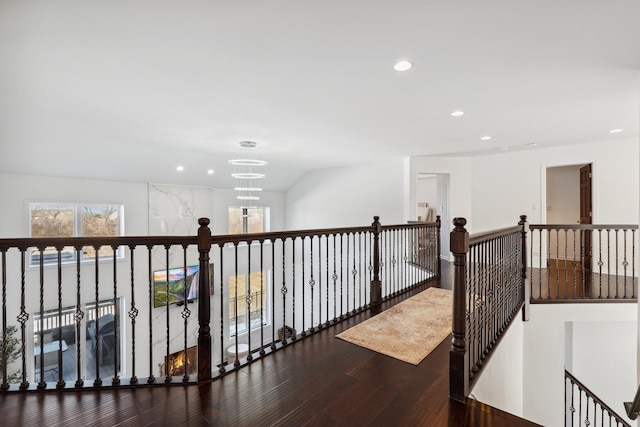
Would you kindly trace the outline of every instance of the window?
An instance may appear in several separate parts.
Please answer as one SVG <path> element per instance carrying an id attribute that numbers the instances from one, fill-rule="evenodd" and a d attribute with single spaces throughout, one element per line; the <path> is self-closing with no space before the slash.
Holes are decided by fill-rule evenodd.
<path id="1" fill-rule="evenodd" d="M 47 237 L 94 237 L 119 236 L 123 234 L 123 205 L 83 204 L 37 203 L 29 203 L 30 236 L 34 238 Z M 31 266 L 39 265 L 41 255 L 45 264 L 56 264 L 58 259 L 58 251 L 52 247 L 48 247 L 42 252 L 36 248 L 32 249 L 30 260 Z M 61 252 L 62 263 L 76 261 L 76 250 L 72 247 L 65 247 Z M 84 247 L 81 252 L 81 260 L 95 258 L 96 252 L 93 247 Z M 101 247 L 97 254 L 99 258 L 113 257 L 113 249 L 109 247 Z M 119 249 L 118 257 L 123 256 L 123 250 Z"/>
<path id="2" fill-rule="evenodd" d="M 268 271 L 257 271 L 249 274 L 249 286 L 247 286 L 247 275 L 243 274 L 229 277 L 229 323 L 230 337 L 247 332 L 247 327 L 251 330 L 257 329 L 264 325 L 268 325 L 268 288 L 267 283 L 269 274 Z"/>
<path id="3" fill-rule="evenodd" d="M 261 207 L 229 207 L 229 234 L 236 234 L 259 233 L 268 231 L 268 220 L 269 208 Z"/>
<path id="4" fill-rule="evenodd" d="M 75 367 L 77 363 L 77 346 L 80 342 L 85 352 L 86 362 L 85 379 L 93 379 L 99 359 L 101 377 L 106 377 L 114 375 L 115 352 L 121 361 L 121 345 L 122 337 L 118 326 L 118 342 L 115 341 L 116 333 L 115 324 L 122 303 L 119 298 L 116 305 L 113 300 L 99 301 L 97 308 L 95 302 L 86 303 L 82 308 L 85 314 L 86 324 L 86 334 L 84 344 L 77 334 L 75 316 L 76 306 L 63 307 L 60 316 L 57 309 L 44 311 L 42 318 L 38 312 L 33 313 L 33 319 L 34 333 L 33 338 L 34 362 L 34 381 L 40 381 L 40 368 L 43 367 L 43 381 L 54 382 L 58 380 L 58 358 L 61 353 L 64 370 L 64 380 L 70 381 L 75 379 L 77 374 Z M 96 318 L 98 318 L 98 332 L 96 333 Z"/>

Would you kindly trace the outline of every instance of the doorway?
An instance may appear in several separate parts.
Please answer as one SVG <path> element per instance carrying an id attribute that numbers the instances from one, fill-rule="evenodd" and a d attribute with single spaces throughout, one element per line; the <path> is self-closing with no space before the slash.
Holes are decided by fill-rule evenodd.
<path id="1" fill-rule="evenodd" d="M 441 246 L 440 257 L 445 260 L 450 261 L 449 235 L 451 224 L 451 220 L 449 212 L 449 201 L 450 175 L 438 173 L 418 173 L 415 188 L 415 215 L 412 220 L 426 221 L 430 222 L 435 221 L 438 214 L 441 219 Z"/>
<path id="2" fill-rule="evenodd" d="M 550 167 L 546 167 L 546 223 L 567 225 L 592 224 L 592 164 L 579 164 Z M 566 282 L 577 282 L 583 286 L 578 286 L 573 297 L 579 297 L 590 289 L 592 265 L 591 248 L 591 230 L 572 230 L 575 232 L 550 232 L 548 236 L 547 263 L 547 270 L 551 287 L 557 286 L 561 289 L 567 289 Z M 577 295 L 579 289 L 581 295 Z"/>

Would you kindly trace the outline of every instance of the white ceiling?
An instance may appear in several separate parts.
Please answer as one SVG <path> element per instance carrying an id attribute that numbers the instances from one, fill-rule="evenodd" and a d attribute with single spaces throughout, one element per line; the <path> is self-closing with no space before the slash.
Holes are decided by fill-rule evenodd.
<path id="1" fill-rule="evenodd" d="M 173 1 L 0 0 L 0 167 L 2 171 L 223 187 L 234 186 L 227 160 L 236 155 L 240 140 L 257 141 L 257 156 L 269 161 L 264 189 L 285 190 L 307 171 L 401 156 L 422 155 L 482 155 L 508 145 L 511 150 L 637 137 L 640 119 L 640 0 L 438 1 L 365 0 Z M 395 61 L 410 59 L 415 67 L 403 74 L 392 70 Z M 466 112 L 461 118 L 449 116 L 457 108 Z M 186 168 L 180 174 L 174 169 L 179 163 Z M 624 128 L 622 133 L 610 134 L 612 128 Z M 480 141 L 482 135 L 492 135 L 491 141 Z M 217 171 L 213 176 L 205 174 L 210 167 Z"/>

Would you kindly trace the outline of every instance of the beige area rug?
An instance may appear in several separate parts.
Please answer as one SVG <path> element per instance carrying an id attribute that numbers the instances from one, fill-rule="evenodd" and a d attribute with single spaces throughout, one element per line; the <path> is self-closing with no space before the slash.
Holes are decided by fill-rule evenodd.
<path id="1" fill-rule="evenodd" d="M 452 291 L 439 288 L 428 288 L 428 289 L 337 335 L 336 337 L 360 346 L 398 359 L 412 364 L 417 365 L 451 333 L 452 315 Z"/>

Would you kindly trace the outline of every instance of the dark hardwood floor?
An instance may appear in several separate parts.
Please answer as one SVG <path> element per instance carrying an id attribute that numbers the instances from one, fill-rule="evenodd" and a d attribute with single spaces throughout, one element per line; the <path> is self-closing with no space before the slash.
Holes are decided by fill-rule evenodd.
<path id="1" fill-rule="evenodd" d="M 38 393 L 0 393 L 1 424 L 9 426 L 211 426 L 510 426 L 529 426 L 536 425 L 472 400 L 466 405 L 448 399 L 448 361 L 450 338 L 445 340 L 420 365 L 415 366 L 334 338 L 336 334 L 372 316 L 373 311 L 365 311 L 339 324 L 330 326 L 312 335 L 221 379 L 201 385 L 165 387 L 161 386 L 103 391 L 74 391 Z M 409 294 L 413 294 L 430 286 L 450 287 L 450 269 L 446 268 L 442 283 L 433 281 Z M 411 295 L 405 295 L 383 304 L 385 309 Z"/>

